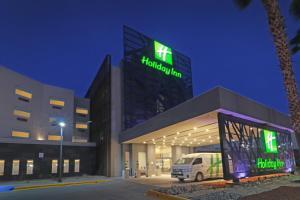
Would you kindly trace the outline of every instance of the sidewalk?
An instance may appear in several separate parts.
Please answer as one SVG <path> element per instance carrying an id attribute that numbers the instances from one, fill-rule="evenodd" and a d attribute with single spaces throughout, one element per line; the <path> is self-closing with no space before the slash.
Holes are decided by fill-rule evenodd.
<path id="1" fill-rule="evenodd" d="M 63 178 L 61 184 L 60 181 L 59 183 L 57 178 L 47 179 L 36 179 L 32 180 L 12 181 L 0 181 L 0 186 L 12 186 L 16 188 L 14 189 L 22 189 L 38 187 L 55 187 L 71 185 L 88 184 L 95 184 L 108 181 L 112 179 L 107 177 L 101 176 L 92 176 L 84 175 L 86 176 L 69 177 L 65 177 Z"/>

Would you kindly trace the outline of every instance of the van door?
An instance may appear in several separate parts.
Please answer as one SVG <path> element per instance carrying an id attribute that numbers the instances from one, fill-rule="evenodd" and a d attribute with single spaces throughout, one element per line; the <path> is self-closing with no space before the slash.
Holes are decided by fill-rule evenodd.
<path id="1" fill-rule="evenodd" d="M 193 161 L 192 166 L 192 173 L 190 178 L 193 179 L 195 179 L 197 174 L 199 173 L 197 172 L 201 172 L 203 176 L 202 169 L 203 165 L 202 162 L 202 158 L 197 158 Z"/>
<path id="2" fill-rule="evenodd" d="M 207 177 L 211 178 L 215 178 L 220 177 L 223 171 L 222 170 L 222 163 L 220 154 L 216 153 L 217 154 L 211 154 L 209 160 L 210 160 L 209 162 L 209 166 L 207 170 L 208 175 L 210 175 Z"/>

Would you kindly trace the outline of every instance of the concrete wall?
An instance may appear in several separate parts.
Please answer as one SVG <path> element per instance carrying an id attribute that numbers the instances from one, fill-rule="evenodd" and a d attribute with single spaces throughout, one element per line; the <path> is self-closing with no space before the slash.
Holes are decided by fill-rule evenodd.
<path id="1" fill-rule="evenodd" d="M 40 123 L 42 123 L 40 127 L 46 127 L 48 128 L 44 131 L 47 132 L 48 130 L 48 134 L 55 135 L 60 135 L 60 128 L 57 126 L 53 126 L 49 123 L 49 119 L 50 117 L 54 117 L 66 123 L 66 127 L 64 129 L 64 140 L 67 141 L 72 141 L 72 137 L 74 128 L 74 118 L 73 120 L 74 112 L 74 92 L 70 90 L 65 89 L 52 86 L 44 85 L 43 88 L 43 93 L 41 105 L 41 111 L 40 113 L 35 115 L 36 117 L 41 119 Z M 56 99 L 61 100 L 65 102 L 65 106 L 61 109 L 53 109 L 49 102 L 50 99 Z M 42 115 L 42 118 L 40 118 L 40 115 Z M 33 119 L 36 120 L 38 119 Z M 34 126 L 37 127 L 39 126 Z"/>
<path id="2" fill-rule="evenodd" d="M 111 152 L 110 150 L 111 158 L 111 176 L 121 176 L 123 165 L 122 160 L 121 145 L 119 142 L 119 135 L 121 131 L 122 123 L 122 110 L 121 105 L 122 107 L 121 100 L 121 72 L 120 68 L 114 67 L 112 67 L 111 88 L 112 86 L 111 97 L 111 108 L 112 106 L 111 115 L 111 148 L 110 146 Z"/>
<path id="3" fill-rule="evenodd" d="M 74 123 L 79 123 L 77 122 L 88 124 L 88 128 L 87 130 L 83 129 L 84 130 L 76 129 L 75 127 L 74 131 L 72 141 L 76 141 L 80 142 L 80 141 L 84 142 L 85 141 L 89 141 L 89 134 L 90 122 L 89 124 L 90 116 L 90 100 L 85 98 L 83 98 L 75 97 L 74 106 Z M 82 115 L 78 114 L 75 112 L 77 107 L 87 109 L 88 111 L 88 115 Z"/>
<path id="4" fill-rule="evenodd" d="M 74 130 L 74 93 L 72 90 L 46 85 L 22 75 L 0 66 L 0 128 L 0 138 L 12 138 L 11 134 L 12 130 L 29 132 L 30 134 L 29 139 L 34 140 L 47 140 L 49 135 L 60 135 L 60 128 L 49 121 L 50 118 L 54 118 L 58 121 L 63 121 L 67 124 L 64 130 L 64 141 L 68 141 L 71 142 Z M 32 93 L 32 98 L 27 102 L 20 100 L 18 95 L 15 94 L 15 89 L 20 89 Z M 17 118 L 13 113 L 15 109 L 31 113 L 30 118 L 26 121 L 17 120 Z M 65 102 L 64 108 L 56 109 L 49 103 L 51 99 L 61 100 Z M 85 105 L 90 104 L 87 100 Z"/>

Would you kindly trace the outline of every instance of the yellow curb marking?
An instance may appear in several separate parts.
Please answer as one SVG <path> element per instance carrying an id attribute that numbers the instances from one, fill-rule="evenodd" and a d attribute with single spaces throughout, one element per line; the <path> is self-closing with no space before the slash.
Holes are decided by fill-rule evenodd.
<path id="1" fill-rule="evenodd" d="M 93 181 L 77 182 L 61 183 L 53 184 L 41 185 L 25 186 L 16 187 L 13 191 L 22 191 L 26 190 L 43 189 L 55 187 L 73 186 L 79 185 L 96 184 L 100 183 L 109 182 L 109 180 L 95 180 L 97 181 Z"/>
<path id="2" fill-rule="evenodd" d="M 145 195 L 148 196 L 156 198 L 162 200 L 189 200 L 187 199 L 182 197 L 171 195 L 170 195 L 156 191 L 152 190 L 150 190 L 146 192 Z"/>

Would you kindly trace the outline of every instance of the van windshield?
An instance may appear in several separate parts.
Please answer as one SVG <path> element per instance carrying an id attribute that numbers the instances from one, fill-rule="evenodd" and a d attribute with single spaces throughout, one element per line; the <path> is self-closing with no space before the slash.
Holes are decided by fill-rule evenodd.
<path id="1" fill-rule="evenodd" d="M 193 160 L 195 158 L 181 158 L 174 163 L 178 165 L 183 164 L 190 164 Z"/>

